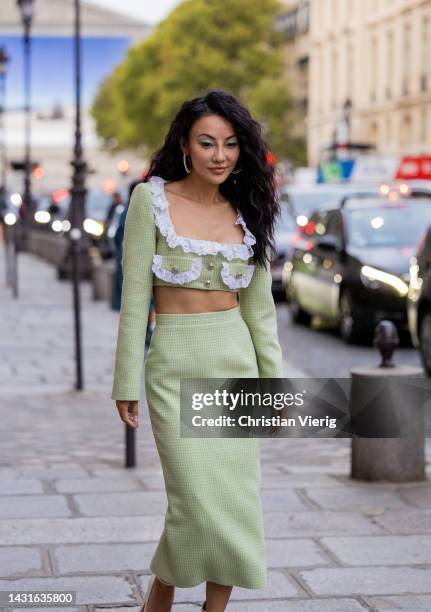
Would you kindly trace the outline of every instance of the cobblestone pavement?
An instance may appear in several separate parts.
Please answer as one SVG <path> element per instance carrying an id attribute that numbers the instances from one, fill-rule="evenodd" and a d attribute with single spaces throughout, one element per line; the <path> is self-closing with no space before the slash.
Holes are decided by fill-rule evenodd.
<path id="1" fill-rule="evenodd" d="M 51 266 L 28 254 L 19 254 L 20 298 L 15 301 L 4 282 L 4 252 L 0 248 L 0 371 L 1 375 L 0 506 L 0 590 L 74 590 L 77 595 L 76 606 L 57 610 L 91 611 L 103 609 L 138 611 L 150 573 L 148 565 L 161 531 L 166 504 L 161 470 L 145 407 L 141 403 L 141 424 L 137 434 L 137 468 L 124 468 L 125 426 L 120 420 L 110 396 L 118 315 L 104 302 L 93 302 L 90 285 L 85 283 L 82 289 L 85 391 L 74 391 L 74 353 L 71 284 L 57 281 Z M 265 515 L 269 585 L 260 591 L 234 587 L 228 612 L 350 612 L 394 610 L 431 610 L 431 483 L 396 484 L 359 482 L 350 480 L 350 441 L 346 439 L 262 439 L 262 492 Z M 175 612 L 198 612 L 204 596 L 204 585 L 191 589 L 176 589 Z M 293 375 L 294 366 L 286 362 L 286 375 Z"/>

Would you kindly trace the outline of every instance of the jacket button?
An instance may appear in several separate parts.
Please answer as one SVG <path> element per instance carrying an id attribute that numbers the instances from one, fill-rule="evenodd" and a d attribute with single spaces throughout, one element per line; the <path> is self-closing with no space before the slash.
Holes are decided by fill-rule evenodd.
<path id="1" fill-rule="evenodd" d="M 179 271 L 177 267 L 173 266 L 172 268 L 171 266 L 171 271 L 174 273 L 178 273 L 178 271 Z"/>
<path id="2" fill-rule="evenodd" d="M 237 278 L 238 278 L 242 277 L 243 273 L 241 272 L 237 272 L 235 276 Z"/>
<path id="3" fill-rule="evenodd" d="M 207 266 L 209 270 L 215 269 L 214 268 L 214 264 L 215 263 L 211 262 L 207 264 L 209 265 Z"/>
<path id="4" fill-rule="evenodd" d="M 208 278 L 205 282 L 205 286 L 208 287 L 211 285 L 211 282 Z"/>

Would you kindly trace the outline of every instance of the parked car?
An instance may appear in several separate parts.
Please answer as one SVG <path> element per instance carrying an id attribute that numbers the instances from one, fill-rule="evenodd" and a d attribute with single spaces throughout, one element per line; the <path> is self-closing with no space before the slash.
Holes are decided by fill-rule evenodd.
<path id="1" fill-rule="evenodd" d="M 428 375 L 431 375 L 431 226 L 421 235 L 415 256 L 411 258 L 410 265 L 410 278 L 407 305 L 408 322 L 411 339 L 414 346 L 420 350 L 423 365 Z"/>
<path id="2" fill-rule="evenodd" d="M 293 244 L 292 241 L 296 231 L 296 226 L 295 217 L 289 203 L 281 202 L 281 213 L 276 223 L 274 236 L 277 255 L 270 263 L 272 278 L 272 290 L 274 295 L 278 297 L 283 297 L 285 296 L 282 284 L 282 271 L 285 259 L 291 256 L 291 252 Z"/>
<path id="3" fill-rule="evenodd" d="M 390 319 L 401 329 L 407 329 L 406 297 L 408 290 L 410 260 L 424 227 L 431 225 L 431 197 L 407 197 L 400 194 L 396 197 L 373 196 L 365 194 L 349 194 L 337 203 L 329 205 L 313 214 L 298 235 L 290 264 L 291 268 L 287 288 L 293 320 L 297 322 L 308 322 L 313 315 L 319 315 L 322 319 L 339 327 L 342 336 L 347 343 L 371 336 L 376 324 L 383 319 Z"/>
<path id="4" fill-rule="evenodd" d="M 66 218 L 68 202 L 69 202 L 69 191 L 65 189 L 49 194 L 45 194 L 39 197 L 36 203 L 36 209 L 34 213 L 34 220 L 39 228 L 57 232 L 64 231 L 64 227 L 63 222 Z"/>
<path id="5" fill-rule="evenodd" d="M 112 201 L 111 194 L 101 190 L 88 190 L 86 195 L 85 210 L 86 214 L 83 225 L 84 230 L 90 239 L 91 244 L 99 249 L 102 259 L 108 259 L 114 256 L 115 252 L 115 247 L 113 234 L 124 206 L 118 206 L 116 209 L 107 232 L 105 232 L 105 220 Z M 68 224 L 65 229 L 57 228 L 65 233 L 70 230 L 70 224 L 67 220 L 70 219 L 70 213 L 71 197 L 69 193 L 65 201 L 63 227 L 65 220 Z M 69 264 L 66 257 L 58 266 L 57 270 L 58 278 L 63 279 L 68 277 Z"/>
<path id="6" fill-rule="evenodd" d="M 280 191 L 280 197 L 282 202 L 286 204 L 289 208 L 297 226 L 304 228 L 307 225 L 309 218 L 315 211 L 331 202 L 336 202 L 340 201 L 342 197 L 350 193 L 373 193 L 377 195 L 379 192 L 379 185 L 375 184 L 364 184 L 356 185 L 352 183 L 333 183 L 329 184 L 295 184 L 283 186 Z M 286 253 L 284 260 L 279 262 L 279 274 L 281 291 L 286 301 L 290 302 L 290 295 L 287 289 L 289 282 L 291 270 L 291 255 L 295 241 L 299 237 L 295 233 L 290 239 L 290 248 Z M 299 316 L 304 320 L 308 321 L 309 317 L 303 316 Z"/>
<path id="7" fill-rule="evenodd" d="M 111 204 L 112 198 L 111 194 L 101 190 L 88 190 L 86 195 L 85 208 L 84 231 L 96 242 L 104 238 L 105 232 L 105 222 L 107 214 Z M 63 221 L 70 218 L 71 214 L 71 193 L 67 190 L 59 190 L 55 193 L 65 192 L 55 198 L 55 202 L 58 206 L 55 216 L 58 220 Z M 48 206 L 52 206 L 54 193 L 50 197 L 45 197 L 45 201 L 41 201 L 40 210 L 49 210 Z M 117 214 L 118 217 L 123 209 L 120 205 Z M 56 231 L 61 231 L 58 225 L 56 228 L 52 228 Z"/>
<path id="8" fill-rule="evenodd" d="M 423 179 L 413 179 L 409 180 L 403 181 L 399 184 L 405 184 L 408 188 L 409 192 L 414 192 L 412 193 L 418 195 L 422 194 L 427 195 L 431 195 L 431 180 Z"/>
<path id="9" fill-rule="evenodd" d="M 9 225 L 14 225 L 18 221 L 19 215 L 19 207 L 21 204 L 21 196 L 17 193 L 13 193 L 9 191 L 5 191 L 0 194 L 0 222 Z"/>

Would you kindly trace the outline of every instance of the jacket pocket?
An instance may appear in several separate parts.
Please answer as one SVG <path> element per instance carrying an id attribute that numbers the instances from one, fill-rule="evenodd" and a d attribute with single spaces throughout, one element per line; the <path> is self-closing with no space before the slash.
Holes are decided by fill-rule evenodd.
<path id="1" fill-rule="evenodd" d="M 185 284 L 200 277 L 202 269 L 202 257 L 186 257 L 175 255 L 166 255 L 154 254 L 153 259 L 152 270 L 157 277 L 167 282 L 175 284 Z"/>
<path id="2" fill-rule="evenodd" d="M 221 277 L 225 285 L 233 289 L 244 288 L 249 285 L 255 269 L 255 265 L 251 265 L 244 262 L 222 262 L 221 273 Z"/>

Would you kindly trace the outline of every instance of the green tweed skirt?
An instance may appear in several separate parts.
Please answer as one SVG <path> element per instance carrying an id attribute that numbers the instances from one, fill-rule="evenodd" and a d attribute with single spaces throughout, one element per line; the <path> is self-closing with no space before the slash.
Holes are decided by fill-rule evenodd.
<path id="1" fill-rule="evenodd" d="M 258 369 L 254 347 L 248 328 L 238 306 L 228 310 L 202 313 L 170 314 L 156 314 L 156 322 L 145 364 L 145 389 L 151 424 L 162 467 L 168 502 L 163 531 L 150 564 L 151 571 L 161 578 L 179 587 L 192 587 L 206 581 L 252 589 L 266 587 L 266 558 L 260 490 L 261 477 L 260 458 L 260 442 L 258 438 L 181 438 L 180 433 L 180 378 L 258 378 Z"/>

